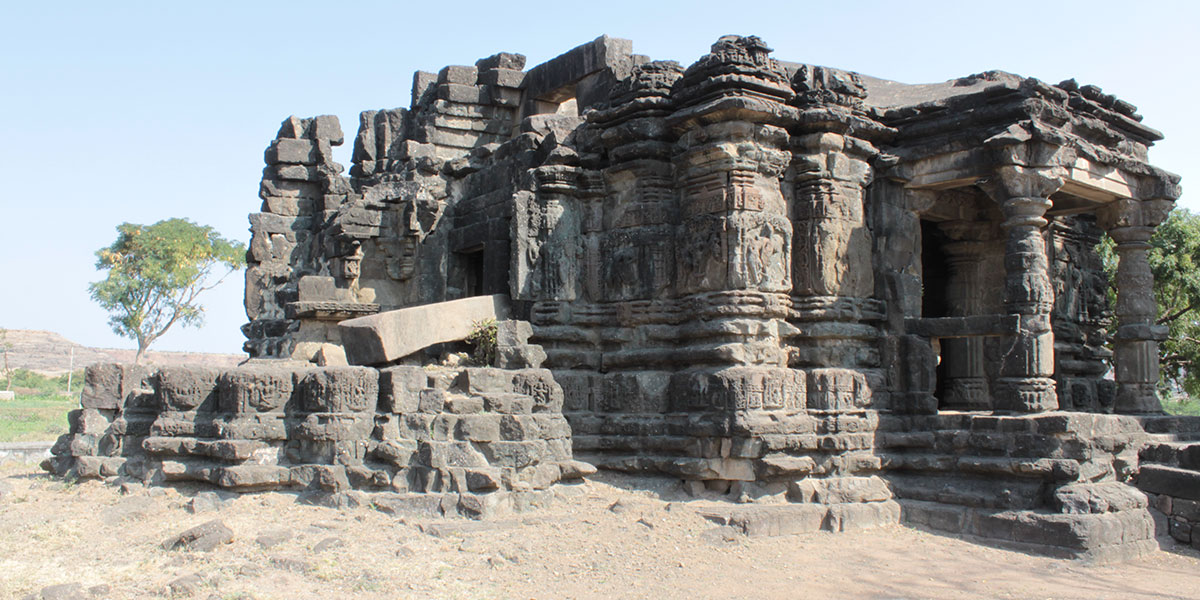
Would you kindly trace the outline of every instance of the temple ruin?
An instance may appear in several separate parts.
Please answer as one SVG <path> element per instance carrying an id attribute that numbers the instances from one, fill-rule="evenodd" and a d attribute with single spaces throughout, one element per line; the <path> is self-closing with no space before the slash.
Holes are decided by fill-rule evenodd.
<path id="1" fill-rule="evenodd" d="M 371 490 L 472 515 L 537 504 L 537 493 L 598 468 L 673 477 L 712 505 L 713 518 L 757 532 L 841 531 L 902 522 L 1047 555 L 1119 560 L 1155 548 L 1156 523 L 1200 548 L 1200 451 L 1200 418 L 1163 415 L 1156 393 L 1159 340 L 1146 242 L 1180 195 L 1179 178 L 1147 163 L 1148 148 L 1162 137 L 1125 101 L 1070 79 L 1056 85 L 993 70 L 937 84 L 909 85 L 831 68 L 776 60 L 757 37 L 725 36 L 691 67 L 636 55 L 629 41 L 602 37 L 525 71 L 525 57 L 507 53 L 415 76 L 410 107 L 362 112 L 348 175 L 332 156 L 344 136 L 336 117 L 288 118 L 266 152 L 261 211 L 252 215 L 245 294 L 249 364 L 234 371 L 94 366 L 79 410 L 49 466 L 62 473 L 205 481 L 234 489 L 285 487 Z M 487 317 L 500 321 L 494 367 L 437 366 L 444 352 Z M 1107 233 L 1119 254 L 1114 307 L 1096 246 Z"/>

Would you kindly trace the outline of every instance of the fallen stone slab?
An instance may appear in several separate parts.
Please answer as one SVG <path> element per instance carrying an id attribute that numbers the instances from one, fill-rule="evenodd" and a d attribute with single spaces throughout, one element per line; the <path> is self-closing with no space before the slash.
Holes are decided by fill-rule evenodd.
<path id="1" fill-rule="evenodd" d="M 329 537 L 324 539 L 323 539 L 314 545 L 312 549 L 313 553 L 320 553 L 329 550 L 344 547 L 346 543 L 345 540 L 339 537 Z"/>
<path id="2" fill-rule="evenodd" d="M 221 520 L 214 520 L 192 528 L 163 542 L 162 546 L 164 550 L 180 550 L 209 552 L 221 545 L 233 542 L 233 532 Z"/>
<path id="3" fill-rule="evenodd" d="M 298 573 L 308 573 L 316 569 L 311 562 L 299 558 L 284 556 L 272 556 L 268 558 L 268 563 L 274 568 L 280 570 Z"/>
<path id="4" fill-rule="evenodd" d="M 397 360 L 433 345 L 466 339 L 478 323 L 489 319 L 500 320 L 507 318 L 509 310 L 509 298 L 505 294 L 467 298 L 400 309 L 342 321 L 338 326 L 348 362 L 353 365 L 381 365 Z"/>
<path id="5" fill-rule="evenodd" d="M 210 491 L 198 492 L 185 505 L 185 509 L 190 513 L 196 514 L 204 512 L 217 511 L 222 508 L 224 501 L 216 492 Z"/>
<path id="6" fill-rule="evenodd" d="M 50 457 L 53 442 L 5 442 L 0 444 L 0 463 L 11 461 L 19 463 L 36 463 Z"/>
<path id="7" fill-rule="evenodd" d="M 417 529 L 423 533 L 432 537 L 441 538 L 459 537 L 511 527 L 515 525 L 516 521 L 454 521 L 450 522 L 440 521 L 442 522 L 420 523 L 416 524 Z"/>
<path id="8" fill-rule="evenodd" d="M 455 505 L 458 500 L 445 497 L 440 494 L 418 494 L 414 493 L 400 494 L 379 493 L 372 496 L 371 507 L 383 513 L 396 516 L 441 517 Z"/>

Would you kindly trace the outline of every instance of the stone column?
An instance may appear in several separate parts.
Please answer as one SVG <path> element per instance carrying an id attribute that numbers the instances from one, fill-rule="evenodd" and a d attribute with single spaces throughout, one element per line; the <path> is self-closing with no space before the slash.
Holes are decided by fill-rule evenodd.
<path id="1" fill-rule="evenodd" d="M 940 226 L 952 241 L 944 246 L 950 270 L 949 292 L 950 296 L 950 316 L 970 316 L 988 314 L 984 307 L 985 279 L 991 275 L 985 271 L 986 253 L 993 248 L 993 223 L 974 221 L 949 221 Z M 942 407 L 959 410 L 991 410 L 993 407 L 986 374 L 984 337 L 970 337 L 966 338 L 949 338 L 941 340 L 943 368 L 945 380 Z"/>
<path id="2" fill-rule="evenodd" d="M 1001 224 L 1006 233 L 1004 300 L 1005 312 L 1019 318 L 1017 331 L 1009 337 L 994 391 L 996 409 L 1020 412 L 1038 412 L 1056 410 L 1058 406 L 1054 375 L 1054 338 L 1050 316 L 1054 302 L 1054 293 L 1049 277 L 1049 266 L 1045 234 L 1046 220 L 1044 216 L 1052 204 L 1048 197 L 1061 186 L 1061 180 L 1049 169 L 1004 165 L 997 170 L 1006 197 L 1000 205 L 1006 220 Z"/>
<path id="3" fill-rule="evenodd" d="M 535 289 L 539 292 L 538 299 L 545 301 L 574 301 L 578 294 L 579 283 L 578 260 L 582 250 L 580 243 L 580 227 L 577 200 L 580 170 L 576 167 L 566 165 L 550 164 L 536 168 L 534 172 L 537 183 L 536 199 L 540 222 L 538 257 L 534 262 L 536 266 Z"/>
<path id="4" fill-rule="evenodd" d="M 561 302 L 575 300 L 579 293 L 579 259 L 584 250 L 580 244 L 581 220 L 578 197 L 581 171 L 578 167 L 560 164 L 546 164 L 533 170 L 537 192 L 522 191 L 514 195 L 511 225 L 512 243 L 510 274 L 512 299 L 546 303 L 552 307 Z"/>
<path id="5" fill-rule="evenodd" d="M 1119 413 L 1155 413 L 1163 411 L 1156 392 L 1159 375 L 1158 343 L 1167 336 L 1167 327 L 1156 324 L 1157 308 L 1153 292 L 1153 278 L 1148 259 L 1149 241 L 1155 228 L 1174 204 L 1168 200 L 1143 201 L 1122 199 L 1105 206 L 1099 210 L 1099 221 L 1116 243 L 1119 260 L 1116 278 L 1117 292 L 1116 313 L 1118 326 L 1114 341 L 1115 378 L 1119 386 L 1113 410 Z"/>

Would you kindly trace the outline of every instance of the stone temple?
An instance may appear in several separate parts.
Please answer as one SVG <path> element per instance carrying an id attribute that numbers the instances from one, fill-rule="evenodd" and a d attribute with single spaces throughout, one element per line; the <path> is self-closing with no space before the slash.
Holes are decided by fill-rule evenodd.
<path id="1" fill-rule="evenodd" d="M 1200 548 L 1200 418 L 1164 416 L 1156 396 L 1159 339 L 1146 242 L 1180 195 L 1179 178 L 1147 163 L 1147 149 L 1160 138 L 1127 102 L 1070 79 L 1056 85 L 993 70 L 937 84 L 909 85 L 826 67 L 779 61 L 757 37 L 725 36 L 691 67 L 634 54 L 630 41 L 602 37 L 526 71 L 524 56 L 505 53 L 414 77 L 411 107 L 362 112 L 348 177 L 331 153 L 345 139 L 336 117 L 288 118 L 268 148 L 246 271 L 247 364 L 234 370 L 97 365 L 89 370 L 82 403 L 47 467 L 64 474 L 206 481 L 230 489 L 300 488 L 340 502 L 368 492 L 381 504 L 479 516 L 535 507 L 553 486 L 605 469 L 673 477 L 709 506 L 712 517 L 756 534 L 858 529 L 900 522 L 1043 554 L 1112 560 L 1154 549 L 1157 530 Z M 494 367 L 436 366 L 443 354 L 487 317 L 499 319 Z M 1107 233 L 1119 254 L 1114 307 L 1096 246 Z"/>

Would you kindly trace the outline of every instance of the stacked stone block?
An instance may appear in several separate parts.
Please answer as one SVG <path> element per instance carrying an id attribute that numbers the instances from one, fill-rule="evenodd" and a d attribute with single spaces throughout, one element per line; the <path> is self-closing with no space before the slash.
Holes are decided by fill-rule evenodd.
<path id="1" fill-rule="evenodd" d="M 1192 440 L 1168 440 L 1161 439 L 1151 441 L 1140 452 L 1141 464 L 1136 480 L 1136 486 L 1149 497 L 1150 505 L 1160 515 L 1159 530 L 1182 544 L 1189 544 L 1200 551 L 1200 442 L 1195 441 L 1199 436 L 1193 436 Z"/>
<path id="2" fill-rule="evenodd" d="M 244 347 L 251 356 L 291 356 L 300 341 L 331 342 L 324 331 L 303 331 L 294 311 L 289 315 L 288 305 L 300 301 L 345 301 L 354 299 L 331 291 L 319 297 L 301 298 L 301 279 L 308 275 L 332 275 L 336 267 L 329 259 L 346 253 L 346 249 L 318 234 L 328 221 L 334 219 L 352 192 L 348 180 L 340 174 L 344 168 L 333 160 L 332 147 L 343 144 L 343 134 L 336 116 L 321 116 L 309 119 L 288 117 L 265 153 L 266 163 L 259 192 L 262 202 L 261 212 L 250 215 L 251 240 L 247 255 L 245 306 L 250 322 L 242 328 L 248 339 Z"/>
<path id="3" fill-rule="evenodd" d="M 255 366 L 223 371 L 202 367 L 165 367 L 154 372 L 124 365 L 94 365 L 86 371 L 85 408 L 72 414 L 71 432 L 60 439 L 46 468 L 84 478 L 122 475 L 148 481 L 201 481 L 235 491 L 292 488 L 318 492 L 324 497 L 353 489 L 388 494 L 389 501 L 423 503 L 436 494 L 438 506 L 472 516 L 490 515 L 538 502 L 559 481 L 577 479 L 594 469 L 572 458 L 571 431 L 561 413 L 563 394 L 547 370 L 525 369 L 391 367 L 381 371 L 364 367 L 309 368 L 298 362 L 285 366 Z"/>

